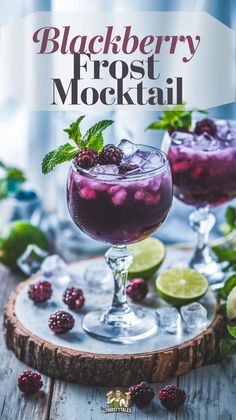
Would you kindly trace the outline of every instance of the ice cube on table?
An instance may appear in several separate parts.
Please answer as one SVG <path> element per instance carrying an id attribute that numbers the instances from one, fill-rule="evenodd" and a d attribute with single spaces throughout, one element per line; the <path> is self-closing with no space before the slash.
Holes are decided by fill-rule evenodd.
<path id="1" fill-rule="evenodd" d="M 200 329 L 201 328 L 207 325 L 207 311 L 205 307 L 198 302 L 194 302 L 189 304 L 185 305 L 180 308 L 181 315 L 184 322 L 184 326 L 186 330 Z"/>
<path id="2" fill-rule="evenodd" d="M 103 289 L 110 291 L 110 288 L 107 287 L 109 280 L 111 276 L 111 271 L 104 260 L 100 260 L 102 261 L 91 262 L 86 268 L 84 272 L 84 280 L 88 286 L 95 287 L 100 287 Z"/>
<path id="3" fill-rule="evenodd" d="M 195 137 L 194 145 L 194 149 L 205 151 L 213 151 L 219 149 L 220 145 L 220 143 L 218 139 L 214 137 L 207 133 L 203 133 L 202 135 L 198 136 Z"/>
<path id="4" fill-rule="evenodd" d="M 45 279 L 49 279 L 49 280 L 54 282 L 57 286 L 58 287 L 67 287 L 70 282 L 70 276 L 68 267 L 64 260 L 58 255 L 50 255 L 42 262 L 40 270 Z"/>
<path id="5" fill-rule="evenodd" d="M 156 322 L 159 328 L 162 330 L 173 334 L 177 332 L 178 325 L 180 324 L 180 315 L 177 309 L 173 307 L 161 307 L 156 310 Z"/>
<path id="6" fill-rule="evenodd" d="M 67 265 L 63 259 L 58 255 L 50 255 L 42 262 L 40 270 L 44 277 L 49 278 L 62 276 L 67 275 Z"/>
<path id="7" fill-rule="evenodd" d="M 122 150 L 125 156 L 129 156 L 133 154 L 137 151 L 137 148 L 135 144 L 128 140 L 124 139 L 122 139 L 116 146 Z"/>
<path id="8" fill-rule="evenodd" d="M 29 244 L 31 245 L 28 245 L 25 251 L 17 260 L 17 265 L 22 272 L 29 276 L 34 274 L 38 272 L 44 259 L 48 256 L 48 253 L 37 246 L 33 244 Z"/>

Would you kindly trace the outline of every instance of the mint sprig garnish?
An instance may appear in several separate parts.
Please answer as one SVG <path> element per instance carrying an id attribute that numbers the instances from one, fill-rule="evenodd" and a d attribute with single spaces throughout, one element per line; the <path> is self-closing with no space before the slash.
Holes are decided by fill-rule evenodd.
<path id="1" fill-rule="evenodd" d="M 219 245 L 212 248 L 216 255 L 219 262 L 223 262 L 227 265 L 224 269 L 225 273 L 229 272 L 228 277 L 224 283 L 223 287 L 220 289 L 221 305 L 221 311 L 224 316 L 226 320 L 225 331 L 224 337 L 220 342 L 218 352 L 214 360 L 216 362 L 222 362 L 225 358 L 236 354 L 236 327 L 235 322 L 231 320 L 227 320 L 227 313 L 226 308 L 227 304 L 227 300 L 230 293 L 236 286 L 236 248 L 233 236 L 229 242 L 222 246 Z M 236 230 L 236 208 L 232 206 L 229 206 L 226 211 L 225 216 L 227 229 L 224 229 L 224 233 L 227 234 L 232 232 Z"/>
<path id="2" fill-rule="evenodd" d="M 42 164 L 42 170 L 43 174 L 47 174 L 55 168 L 55 166 L 65 162 L 70 161 L 76 157 L 79 153 L 82 148 L 86 147 L 94 150 L 99 153 L 103 147 L 103 131 L 115 121 L 109 120 L 103 120 L 97 123 L 87 130 L 87 131 L 83 136 L 80 129 L 80 125 L 81 121 L 85 118 L 85 115 L 81 116 L 67 128 L 64 130 L 68 135 L 70 140 L 72 140 L 74 144 L 67 143 L 52 151 L 47 154 L 44 158 Z"/>
<path id="3" fill-rule="evenodd" d="M 182 130 L 188 130 L 191 128 L 192 124 L 192 114 L 195 110 L 188 111 L 184 110 L 172 109 L 174 110 L 167 111 L 163 111 L 162 115 L 159 117 L 158 121 L 152 123 L 146 128 L 148 129 L 159 130 L 163 130 L 167 131 L 171 133 L 175 131 Z M 198 110 L 196 111 L 202 113 L 206 114 L 207 112 L 202 110 Z"/>
<path id="4" fill-rule="evenodd" d="M 213 250 L 216 255 L 219 262 L 224 262 L 226 266 L 224 270 L 225 271 L 236 272 L 236 246 L 234 241 L 230 242 L 232 243 L 227 243 L 224 245 L 217 245 L 212 247 Z M 221 229 L 223 233 L 227 235 L 235 231 L 236 231 L 236 208 L 232 206 L 228 206 L 225 215 L 226 222 Z"/>
<path id="5" fill-rule="evenodd" d="M 223 225 L 222 230 L 226 235 L 230 233 L 236 229 L 236 208 L 232 206 L 228 206 L 226 212 L 225 216 L 226 220 L 226 224 Z"/>

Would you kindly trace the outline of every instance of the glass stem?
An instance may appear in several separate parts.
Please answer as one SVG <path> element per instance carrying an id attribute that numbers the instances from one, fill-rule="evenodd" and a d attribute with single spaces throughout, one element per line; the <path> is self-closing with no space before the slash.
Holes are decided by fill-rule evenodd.
<path id="1" fill-rule="evenodd" d="M 199 268 L 199 266 L 208 264 L 212 262 L 213 260 L 208 244 L 209 234 L 213 227 L 215 223 L 215 216 L 210 211 L 208 207 L 195 210 L 189 217 L 190 224 L 192 228 L 197 234 L 197 243 L 194 254 L 190 262 L 190 267 L 195 268 Z"/>
<path id="2" fill-rule="evenodd" d="M 108 265 L 111 269 L 113 273 L 114 279 L 114 293 L 112 305 L 105 313 L 102 317 L 102 321 L 110 325 L 127 327 L 133 319 L 131 318 L 135 315 L 133 310 L 130 307 L 127 302 L 126 293 L 126 283 L 128 275 L 128 270 L 133 260 L 133 256 L 126 246 L 113 246 L 105 253 L 105 258 Z"/>

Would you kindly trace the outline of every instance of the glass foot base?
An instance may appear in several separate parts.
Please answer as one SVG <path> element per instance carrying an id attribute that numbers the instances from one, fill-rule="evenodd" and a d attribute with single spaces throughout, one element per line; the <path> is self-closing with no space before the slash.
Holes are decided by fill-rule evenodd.
<path id="1" fill-rule="evenodd" d="M 189 267 L 197 271 L 202 274 L 206 277 L 208 281 L 210 286 L 215 290 L 222 287 L 224 283 L 224 281 L 226 277 L 225 273 L 223 271 L 224 265 L 219 263 L 212 259 L 208 264 L 199 263 L 195 263 L 195 264 L 191 261 L 190 260 Z"/>
<path id="2" fill-rule="evenodd" d="M 89 334 L 95 338 L 102 341 L 126 344 L 143 339 L 152 335 L 156 332 L 157 328 L 153 314 L 147 310 L 144 310 L 140 308 L 134 309 L 126 317 L 127 321 L 125 325 L 122 321 L 112 322 L 110 324 L 106 322 L 107 312 L 100 310 L 89 312 L 84 318 L 82 324 L 83 329 Z"/>
<path id="3" fill-rule="evenodd" d="M 186 259 L 183 259 L 175 261 L 168 267 L 171 268 L 184 268 L 188 267 L 193 269 L 204 275 L 207 279 L 209 284 L 213 290 L 216 290 L 221 288 L 224 284 L 226 278 L 226 274 L 223 270 L 224 268 L 224 264 L 217 263 L 217 262 L 213 260 L 207 264 L 199 263 L 194 264 L 192 261 L 184 260 Z"/>

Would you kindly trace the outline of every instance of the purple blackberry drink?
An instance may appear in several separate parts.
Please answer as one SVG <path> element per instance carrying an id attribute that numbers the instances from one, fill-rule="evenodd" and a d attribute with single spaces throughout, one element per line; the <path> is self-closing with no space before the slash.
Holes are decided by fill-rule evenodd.
<path id="1" fill-rule="evenodd" d="M 70 170 L 69 176 L 67 196 L 69 212 L 76 225 L 84 232 L 93 238 L 102 241 L 120 245 L 140 241 L 153 233 L 165 220 L 172 202 L 172 187 L 170 170 L 165 156 L 159 151 L 155 151 L 151 148 L 143 147 L 144 151 L 140 152 L 140 156 L 145 158 L 145 163 L 144 167 L 138 166 L 126 174 L 120 174 L 118 166 L 114 165 L 98 165 L 87 171 L 80 169 L 73 164 Z M 150 163 L 145 157 L 155 160 L 155 165 L 150 159 Z"/>
<path id="2" fill-rule="evenodd" d="M 67 191 L 68 208 L 72 218 L 76 225 L 92 238 L 112 244 L 111 248 L 106 252 L 105 257 L 107 263 L 114 273 L 115 287 L 112 306 L 105 311 L 99 310 L 87 313 L 83 321 L 83 329 L 97 339 L 113 342 L 125 343 L 148 337 L 156 331 L 155 319 L 148 310 L 135 309 L 127 304 L 125 286 L 128 270 L 133 258 L 126 245 L 143 239 L 152 234 L 164 221 L 172 204 L 172 184 L 171 173 L 167 157 L 162 151 L 148 146 L 136 145 L 126 140 L 122 140 L 117 147 L 109 145 L 102 150 L 98 156 L 87 150 L 81 152 L 79 156 L 74 159 L 69 172 Z"/>
<path id="3" fill-rule="evenodd" d="M 198 243 L 194 254 L 190 262 L 190 267 L 194 268 L 207 276 L 210 283 L 214 285 L 223 281 L 224 275 L 220 266 L 215 259 L 207 245 L 209 234 L 215 222 L 215 216 L 210 212 L 210 208 L 220 205 L 229 201 L 236 197 L 236 129 L 230 127 L 228 121 L 220 120 L 215 122 L 207 119 L 197 122 L 193 131 L 175 131 L 170 135 L 171 143 L 168 152 L 168 156 L 171 168 L 174 188 L 174 195 L 182 201 L 197 208 L 190 216 L 190 224 L 194 231 L 196 231 L 198 236 Z"/>
<path id="4" fill-rule="evenodd" d="M 207 133 L 198 135 L 193 133 L 175 132 L 172 135 L 172 142 L 168 154 L 173 177 L 174 191 L 175 196 L 187 204 L 200 208 L 208 206 L 217 206 L 233 199 L 236 195 L 236 130 L 230 129 L 227 123 L 216 123 L 217 131 L 214 137 Z M 225 130 L 228 126 L 228 131 Z"/>

